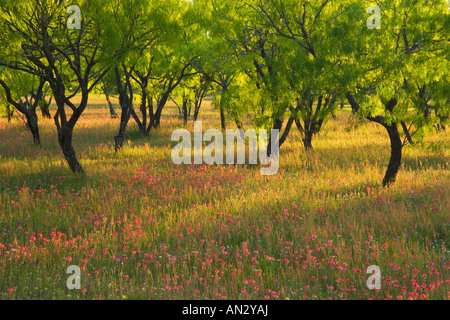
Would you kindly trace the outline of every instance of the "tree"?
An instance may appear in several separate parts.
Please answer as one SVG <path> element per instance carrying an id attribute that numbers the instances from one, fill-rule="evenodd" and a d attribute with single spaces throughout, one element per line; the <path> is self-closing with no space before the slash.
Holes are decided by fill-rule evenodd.
<path id="1" fill-rule="evenodd" d="M 0 80 L 0 85 L 3 89 L 3 100 L 5 101 L 25 117 L 26 128 L 28 128 L 32 135 L 34 143 L 38 145 L 41 143 L 38 122 L 38 117 L 36 113 L 36 109 L 41 106 L 43 115 L 46 115 L 48 103 L 45 100 L 45 95 L 44 91 L 45 81 L 35 76 L 14 70 L 3 70 Z M 8 115 L 12 113 L 12 112 L 8 110 Z"/>
<path id="2" fill-rule="evenodd" d="M 111 12 L 102 22 L 105 33 L 102 42 L 102 50 L 105 55 L 105 67 L 109 68 L 111 71 L 107 79 L 108 84 L 114 83 L 115 91 L 118 94 L 121 111 L 119 130 L 118 134 L 114 137 L 115 141 L 115 148 L 117 152 L 122 148 L 126 129 L 131 115 L 135 116 L 133 105 L 134 92 L 133 75 L 135 69 L 144 59 L 144 53 L 157 43 L 162 33 L 157 16 L 160 11 L 156 2 L 149 2 L 145 3 L 141 1 L 127 0 L 119 2 L 111 2 Z"/>
<path id="3" fill-rule="evenodd" d="M 184 78 L 191 75 L 190 71 L 195 58 L 186 56 L 183 34 L 184 27 L 181 23 L 185 9 L 188 4 L 181 4 L 177 1 L 153 1 L 145 2 L 129 0 L 115 4 L 113 18 L 105 22 L 109 34 L 104 42 L 104 50 L 110 58 L 110 64 L 115 80 L 116 89 L 122 111 L 119 131 L 115 139 L 115 148 L 117 152 L 122 147 L 127 126 L 131 116 L 136 122 L 140 131 L 144 136 L 148 136 L 151 129 L 159 127 L 163 110 L 171 94 Z M 141 119 L 136 112 L 133 105 L 134 97 L 141 97 L 140 107 Z M 156 97 L 156 110 L 152 103 Z"/>
<path id="4" fill-rule="evenodd" d="M 260 35 L 259 43 L 270 43 L 272 47 L 276 47 L 279 53 L 278 57 L 274 56 L 265 57 L 269 51 L 261 52 L 261 57 L 265 58 L 265 62 L 256 66 L 261 77 L 267 77 L 262 71 L 264 64 L 267 68 L 269 76 L 276 77 L 276 82 L 272 79 L 270 83 L 277 84 L 276 92 L 290 92 L 283 97 L 278 97 L 274 95 L 273 99 L 279 99 L 279 103 L 275 110 L 274 129 L 281 129 L 283 121 L 283 115 L 287 110 L 291 115 L 280 140 L 280 146 L 285 141 L 294 121 L 303 136 L 303 142 L 306 150 L 312 149 L 312 137 L 319 132 L 327 120 L 337 109 L 336 103 L 340 89 L 347 81 L 340 76 L 350 67 L 346 60 L 350 50 L 358 50 L 358 42 L 347 34 L 351 29 L 353 4 L 349 1 L 332 1 L 328 0 L 312 2 L 308 1 L 274 0 L 257 0 L 244 2 L 252 13 L 253 20 L 246 23 L 247 28 L 254 30 L 255 35 Z M 276 68 L 280 71 L 275 73 L 270 71 Z"/>
<path id="5" fill-rule="evenodd" d="M 84 174 L 84 170 L 77 158 L 72 144 L 74 128 L 87 106 L 89 94 L 108 71 L 103 68 L 98 68 L 99 56 L 99 44 L 103 33 L 98 22 L 92 17 L 101 17 L 106 15 L 99 1 L 77 1 L 84 14 L 80 29 L 70 29 L 66 27 L 67 14 L 66 4 L 61 1 L 42 0 L 25 2 L 5 1 L 0 5 L 0 9 L 2 13 L 1 30 L 9 49 L 1 58 L 0 65 L 10 69 L 24 72 L 38 77 L 50 85 L 57 107 L 57 111 L 54 118 L 58 136 L 58 141 L 68 165 L 73 172 Z M 82 101 L 76 106 L 70 99 L 80 92 Z M 66 106 L 71 110 L 70 117 L 66 111 Z M 73 91 L 68 90 L 73 87 Z"/>
<path id="6" fill-rule="evenodd" d="M 113 105 L 110 99 L 110 96 L 116 95 L 115 86 L 111 84 L 112 80 L 108 79 L 107 80 L 105 75 L 105 77 L 101 83 L 101 91 L 105 97 L 107 101 L 111 118 L 114 119 L 118 118 L 118 116 L 114 109 Z"/>
<path id="7" fill-rule="evenodd" d="M 388 131 L 391 147 L 391 154 L 387 170 L 383 180 L 383 186 L 387 187 L 393 184 L 401 166 L 404 143 L 399 129 L 400 125 L 404 128 L 407 140 L 412 138 L 407 125 L 414 128 L 414 137 L 418 141 L 447 115 L 449 114 L 449 61 L 441 58 L 450 52 L 448 35 L 445 31 L 449 24 L 448 4 L 444 1 L 398 1 L 392 0 L 383 2 L 381 9 L 383 25 L 386 26 L 384 31 L 366 29 L 362 27 L 361 37 L 366 40 L 366 49 L 356 53 L 358 68 L 354 69 L 355 78 L 354 89 L 347 92 L 346 96 L 354 111 L 372 121 L 380 124 Z M 432 109 L 438 110 L 437 116 L 430 113 Z M 360 14 L 365 9 L 360 7 Z"/>
<path id="8" fill-rule="evenodd" d="M 183 118 L 186 127 L 188 120 L 193 110 L 193 117 L 194 121 L 198 120 L 199 113 L 204 99 L 211 87 L 211 81 L 208 74 L 203 71 L 203 72 L 193 76 L 185 80 L 179 87 L 176 94 L 177 96 L 177 100 L 173 100 L 177 106 L 180 114 Z M 177 101 L 181 101 L 181 108 L 180 106 Z"/>
<path id="9" fill-rule="evenodd" d="M 202 31 L 200 22 L 203 17 L 198 15 L 197 7 L 194 3 L 185 1 L 180 3 L 172 4 L 168 26 L 169 30 L 164 41 L 159 46 L 155 47 L 152 56 L 154 58 L 152 74 L 149 78 L 149 85 L 156 101 L 155 111 L 150 113 L 150 127 L 155 129 L 159 128 L 163 111 L 167 103 L 171 98 L 177 88 L 187 79 L 198 74 L 202 69 L 200 58 L 201 49 L 206 39 L 205 35 Z"/>

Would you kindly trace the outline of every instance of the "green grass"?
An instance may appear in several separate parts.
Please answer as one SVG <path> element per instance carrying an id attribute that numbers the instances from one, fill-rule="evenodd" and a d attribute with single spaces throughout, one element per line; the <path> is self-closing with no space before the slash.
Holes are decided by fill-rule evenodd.
<path id="1" fill-rule="evenodd" d="M 317 299 L 448 299 L 449 267 L 449 169 L 449 133 L 442 132 L 427 138 L 424 145 L 405 148 L 404 162 L 395 185 L 387 191 L 380 186 L 389 158 L 389 143 L 387 134 L 381 126 L 371 123 L 352 128 L 354 120 L 347 110 L 330 121 L 313 141 L 314 151 L 305 154 L 299 133 L 293 130 L 280 154 L 280 172 L 274 176 L 261 176 L 259 166 L 174 166 L 171 161 L 171 132 L 183 126 L 175 106 L 169 106 L 160 130 L 152 132 L 149 138 L 142 137 L 131 119 L 124 149 L 118 155 L 113 150 L 113 136 L 118 132 L 118 120 L 110 119 L 103 99 L 95 98 L 75 130 L 74 144 L 78 157 L 88 174 L 86 180 L 71 174 L 59 149 L 52 120 L 40 120 L 42 147 L 34 146 L 30 135 L 18 119 L 8 124 L 6 119 L 0 118 L 0 294 L 0 299 Z M 379 292 L 367 289 L 365 268 L 377 264 L 381 268 L 382 288 Z M 68 290 L 66 268 L 71 265 L 82 266 L 81 290 Z M 207 104 L 201 118 L 204 129 L 220 127 L 219 116 Z M 194 130 L 191 120 L 187 129 Z"/>

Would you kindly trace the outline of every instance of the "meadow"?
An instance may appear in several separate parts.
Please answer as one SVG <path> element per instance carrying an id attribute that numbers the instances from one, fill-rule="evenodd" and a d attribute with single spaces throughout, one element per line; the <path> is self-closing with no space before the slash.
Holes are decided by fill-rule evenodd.
<path id="1" fill-rule="evenodd" d="M 339 112 L 313 140 L 314 151 L 305 153 L 299 132 L 294 129 L 280 152 L 280 172 L 273 176 L 260 176 L 260 166 L 174 165 L 171 160 L 171 132 L 182 127 L 182 120 L 173 104 L 166 108 L 160 130 L 151 131 L 150 137 L 142 137 L 131 119 L 124 148 L 117 154 L 114 150 L 114 136 L 118 130 L 119 120 L 110 118 L 103 98 L 94 97 L 75 130 L 74 147 L 87 173 L 85 178 L 71 174 L 59 147 L 53 120 L 40 119 L 42 146 L 35 146 L 22 121 L 16 117 L 10 124 L 5 117 L 0 118 L 0 299 L 244 299 L 248 300 L 349 299 L 450 299 L 450 269 L 449 250 L 450 205 L 447 193 L 450 185 L 449 158 L 449 130 L 427 136 L 423 144 L 405 147 L 403 163 L 396 184 L 387 190 L 380 186 L 389 158 L 389 139 L 384 128 L 374 123 L 358 121 L 347 108 Z M 220 127 L 220 116 L 207 101 L 200 117 L 204 129 Z M 366 269 L 372 265 L 381 267 L 382 290 L 368 290 Z M 69 290 L 66 285 L 69 265 L 81 266 L 81 290 Z M 194 130 L 191 119 L 187 129 Z"/>

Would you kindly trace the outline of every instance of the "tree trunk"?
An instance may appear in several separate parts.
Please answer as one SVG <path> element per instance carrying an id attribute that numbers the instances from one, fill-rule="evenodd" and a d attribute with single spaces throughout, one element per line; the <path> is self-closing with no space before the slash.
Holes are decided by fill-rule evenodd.
<path id="1" fill-rule="evenodd" d="M 283 124 L 283 120 L 277 119 L 275 119 L 274 124 L 272 130 L 281 130 Z M 268 143 L 266 153 L 267 153 L 267 157 L 269 157 L 271 156 L 272 146 L 271 144 L 272 140 L 270 135 L 268 138 Z M 272 131 L 271 134 L 272 136 Z"/>
<path id="2" fill-rule="evenodd" d="M 195 108 L 194 112 L 194 116 L 193 119 L 194 117 L 194 122 L 196 122 L 197 121 L 200 109 Z"/>
<path id="3" fill-rule="evenodd" d="M 226 130 L 226 123 L 224 110 L 222 106 L 220 106 L 220 112 L 221 124 L 221 128 L 224 133 Z"/>
<path id="4" fill-rule="evenodd" d="M 387 171 L 383 180 L 383 186 L 388 187 L 392 185 L 396 180 L 397 175 L 401 165 L 402 157 L 402 150 L 403 146 L 396 122 L 389 126 L 385 125 L 389 135 L 391 144 L 391 155 Z"/>
<path id="5" fill-rule="evenodd" d="M 156 110 L 153 116 L 153 118 L 151 122 L 151 126 L 155 129 L 158 129 L 160 125 L 161 122 L 162 112 L 169 98 L 169 95 L 171 91 L 167 91 L 169 92 L 164 93 L 158 101 L 157 103 Z"/>
<path id="6" fill-rule="evenodd" d="M 200 110 L 200 102 L 196 102 L 194 112 L 194 122 L 196 122 L 197 121 Z"/>
<path id="7" fill-rule="evenodd" d="M 400 134 L 398 128 L 397 123 L 393 123 L 390 125 L 384 124 L 384 116 L 365 116 L 369 120 L 378 123 L 384 126 L 388 132 L 390 138 L 391 148 L 391 154 L 389 164 L 383 180 L 383 187 L 388 187 L 392 185 L 396 180 L 397 175 L 399 170 L 401 166 L 403 145 Z M 351 106 L 354 113 L 356 113 L 361 109 L 358 103 L 351 93 L 347 92 L 346 96 Z M 397 104 L 397 100 L 393 97 L 386 105 L 386 110 L 392 112 Z"/>
<path id="8" fill-rule="evenodd" d="M 109 97 L 109 96 L 105 91 L 105 96 L 109 106 L 109 110 L 110 112 L 111 118 L 116 119 L 118 118 L 118 116 L 114 109 Z"/>
<path id="9" fill-rule="evenodd" d="M 204 90 L 202 95 L 195 100 L 194 105 L 194 113 L 193 118 L 194 116 L 194 122 L 196 122 L 198 118 L 198 117 L 201 107 L 206 91 L 207 90 Z"/>
<path id="10" fill-rule="evenodd" d="M 138 126 L 140 133 L 145 136 L 148 136 L 145 124 L 144 123 L 140 121 L 139 117 L 136 113 L 132 105 L 130 107 L 130 113 L 133 118 Z M 146 112 L 144 110 L 143 114 L 146 116 Z M 145 121 L 145 123 L 147 119 L 145 117 Z"/>
<path id="11" fill-rule="evenodd" d="M 182 108 L 183 120 L 185 128 L 187 126 L 188 118 L 188 110 L 187 106 L 188 102 L 188 98 L 187 100 L 186 97 L 183 97 Z"/>
<path id="12" fill-rule="evenodd" d="M 52 100 L 52 98 L 50 98 L 49 102 L 44 102 L 46 103 L 42 105 L 41 109 L 42 115 L 44 118 L 51 119 L 52 117 L 49 110 Z M 46 99 L 42 100 L 45 101 L 45 100 Z"/>
<path id="13" fill-rule="evenodd" d="M 120 106 L 122 110 L 118 135 L 114 137 L 115 143 L 115 151 L 117 152 L 123 147 L 124 139 L 125 134 L 128 123 L 131 116 L 132 102 L 132 90 L 131 86 L 129 82 L 129 76 L 130 75 L 126 74 L 125 87 L 122 83 L 122 80 L 118 66 L 116 66 L 114 71 L 115 71 L 117 90 L 119 94 L 119 100 Z M 130 88 L 130 92 L 127 94 L 127 88 Z"/>
<path id="14" fill-rule="evenodd" d="M 154 116 L 153 103 L 153 98 L 151 97 L 147 97 L 147 102 L 149 111 L 148 114 L 149 123 L 146 129 L 146 136 L 149 136 L 150 132 L 153 127 Z"/>
<path id="15" fill-rule="evenodd" d="M 147 98 L 148 102 L 149 114 L 148 116 L 150 120 L 153 118 L 154 114 L 153 101 L 153 97 L 148 96 L 150 97 Z"/>
<path id="16" fill-rule="evenodd" d="M 11 108 L 8 104 L 6 108 L 7 114 L 8 123 L 11 122 L 13 116 L 14 108 Z"/>
<path id="17" fill-rule="evenodd" d="M 30 110 L 29 111 L 25 113 L 25 115 L 27 122 L 27 126 L 32 134 L 34 142 L 36 145 L 40 145 L 40 137 L 38 123 L 38 118 L 35 112 L 34 112 Z"/>
<path id="18" fill-rule="evenodd" d="M 160 125 L 162 113 L 162 110 L 158 110 L 158 108 L 155 113 L 151 122 L 151 127 L 155 129 L 158 129 Z"/>
<path id="19" fill-rule="evenodd" d="M 291 117 L 288 121 L 288 122 L 284 131 L 279 140 L 279 144 L 280 148 L 284 143 L 286 141 L 291 129 L 294 122 L 294 117 Z"/>
<path id="20" fill-rule="evenodd" d="M 405 122 L 402 121 L 401 124 L 402 127 L 408 141 L 412 146 L 414 143 L 412 139 L 412 137 Z"/>
<path id="21" fill-rule="evenodd" d="M 312 144 L 312 140 L 313 134 L 311 132 L 307 131 L 306 133 L 305 131 L 305 137 L 306 138 L 302 139 L 305 149 L 307 152 L 312 150 L 313 148 Z"/>
<path id="22" fill-rule="evenodd" d="M 142 116 L 142 128 L 140 128 L 141 133 L 145 136 L 147 136 L 147 118 L 148 120 L 147 111 L 147 91 L 145 87 L 143 88 L 142 89 L 142 95 L 141 104 L 140 108 Z"/>
<path id="23" fill-rule="evenodd" d="M 130 108 L 128 102 L 125 102 L 126 106 L 122 106 L 122 115 L 121 113 L 119 132 L 117 136 L 114 137 L 115 141 L 115 151 L 118 152 L 123 146 L 124 138 L 126 130 L 131 114 Z"/>
<path id="24" fill-rule="evenodd" d="M 73 128 L 71 128 L 66 125 L 59 127 L 58 113 L 55 117 L 55 122 L 57 126 L 58 136 L 58 141 L 62 150 L 64 156 L 69 166 L 73 173 L 85 175 L 85 172 L 78 160 L 74 149 L 72 145 L 73 132 Z"/>

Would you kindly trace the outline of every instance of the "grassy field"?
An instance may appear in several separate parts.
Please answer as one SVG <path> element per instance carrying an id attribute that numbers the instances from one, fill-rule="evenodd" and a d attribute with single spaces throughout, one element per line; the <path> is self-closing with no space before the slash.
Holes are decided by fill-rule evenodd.
<path id="1" fill-rule="evenodd" d="M 396 184 L 387 191 L 380 186 L 389 158 L 389 141 L 385 129 L 373 123 L 364 123 L 356 128 L 350 112 L 344 111 L 326 125 L 322 133 L 313 140 L 314 151 L 305 153 L 298 131 L 294 129 L 280 153 L 280 172 L 274 176 L 261 176 L 259 166 L 175 166 L 171 161 L 171 133 L 183 125 L 174 106 L 168 106 L 160 131 L 153 131 L 148 139 L 141 136 L 131 119 L 124 149 L 116 155 L 113 146 L 113 137 L 118 131 L 118 120 L 110 119 L 104 100 L 95 97 L 76 128 L 74 142 L 78 157 L 87 172 L 88 178 L 71 175 L 57 143 L 53 120 L 40 120 L 42 146 L 36 147 L 19 118 L 8 124 L 6 119 L 0 117 L 0 299 L 313 299 L 450 299 L 449 228 L 450 224 L 448 191 L 450 186 L 448 130 L 427 138 L 424 145 L 406 148 L 403 165 Z M 366 283 L 369 276 L 365 271 L 370 264 L 381 267 L 382 290 L 368 290 Z M 69 290 L 66 285 L 69 265 L 81 266 L 81 290 Z M 204 129 L 221 127 L 219 116 L 207 104 L 201 118 Z"/>

